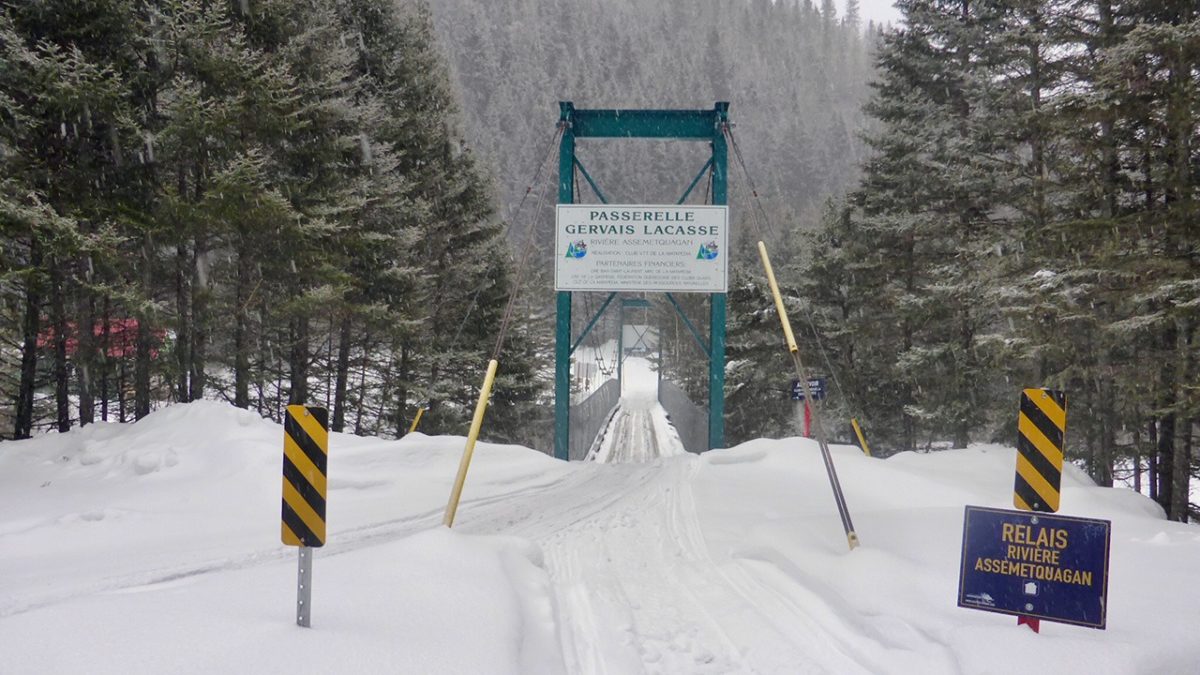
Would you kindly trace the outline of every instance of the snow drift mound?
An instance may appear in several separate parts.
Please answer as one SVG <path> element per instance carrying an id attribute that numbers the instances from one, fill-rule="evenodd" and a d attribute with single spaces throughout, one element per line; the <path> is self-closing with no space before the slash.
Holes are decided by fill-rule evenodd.
<path id="1" fill-rule="evenodd" d="M 200 401 L 185 405 L 173 405 L 154 412 L 136 424 L 97 423 L 63 434 L 50 434 L 16 444 L 7 444 L 0 456 L 0 469 L 6 473 L 17 472 L 24 478 L 43 476 L 48 480 L 86 481 L 113 480 L 169 471 L 182 479 L 224 468 L 241 470 L 247 462 L 241 453 L 265 449 L 279 427 L 251 412 L 217 402 Z"/>

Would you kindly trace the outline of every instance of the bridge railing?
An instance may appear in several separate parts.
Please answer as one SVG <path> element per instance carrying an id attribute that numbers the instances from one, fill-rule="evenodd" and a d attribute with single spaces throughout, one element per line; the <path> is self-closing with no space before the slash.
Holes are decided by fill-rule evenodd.
<path id="1" fill-rule="evenodd" d="M 707 410 L 693 403 L 679 386 L 670 380 L 662 379 L 659 386 L 659 401 L 666 411 L 686 450 L 692 453 L 700 453 L 708 450 L 708 415 Z"/>
<path id="2" fill-rule="evenodd" d="M 578 461 L 586 457 L 599 433 L 608 422 L 620 399 L 620 386 L 618 380 L 610 379 L 585 399 L 570 407 L 570 447 L 569 460 Z"/>

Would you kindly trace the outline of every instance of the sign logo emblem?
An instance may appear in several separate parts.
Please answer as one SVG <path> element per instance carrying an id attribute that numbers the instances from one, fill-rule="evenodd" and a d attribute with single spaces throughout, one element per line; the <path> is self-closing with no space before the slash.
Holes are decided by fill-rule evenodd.
<path id="1" fill-rule="evenodd" d="M 697 255 L 697 259 L 708 260 L 715 260 L 718 256 L 718 245 L 716 241 L 711 241 L 706 244 L 701 245 Z"/>
<path id="2" fill-rule="evenodd" d="M 995 606 L 995 601 L 992 596 L 986 593 L 978 593 L 966 595 L 966 598 L 972 602 L 978 605 L 991 608 Z"/>
<path id="3" fill-rule="evenodd" d="M 569 244 L 565 258 L 581 259 L 587 255 L 587 244 L 585 240 L 580 240 L 573 243 Z"/>

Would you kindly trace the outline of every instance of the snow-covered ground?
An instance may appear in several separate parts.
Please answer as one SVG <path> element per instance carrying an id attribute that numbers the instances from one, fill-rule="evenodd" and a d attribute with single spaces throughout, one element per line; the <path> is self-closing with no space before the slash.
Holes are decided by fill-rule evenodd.
<path id="1" fill-rule="evenodd" d="M 1193 637 L 1200 598 L 1200 528 L 1165 521 L 1156 505 L 1129 490 L 1100 488 L 1070 467 L 1064 477 L 1062 513 L 1113 520 L 1107 631 L 1044 622 L 1038 636 L 1006 616 L 955 607 L 964 504 L 1009 508 L 1015 451 L 993 446 L 872 460 L 850 446 L 833 450 L 862 547 L 848 552 L 816 445 L 805 439 L 759 440 L 699 456 L 676 452 L 644 386 L 625 391 L 626 432 L 611 430 L 606 462 L 562 463 L 531 449 L 483 443 L 478 448 L 453 531 L 439 526 L 464 439 L 414 434 L 396 443 L 333 434 L 329 466 L 328 545 L 315 554 L 312 629 L 294 626 L 296 551 L 279 544 L 282 429 L 250 413 L 212 402 L 169 407 L 134 425 L 94 425 L 65 434 L 0 445 L 0 673 L 359 672 L 446 673 L 1200 673 L 1200 642 Z"/>

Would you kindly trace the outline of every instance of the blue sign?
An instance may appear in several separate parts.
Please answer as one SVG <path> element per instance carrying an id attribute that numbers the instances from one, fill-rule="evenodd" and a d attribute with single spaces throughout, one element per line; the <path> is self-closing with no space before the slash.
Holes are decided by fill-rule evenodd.
<path id="1" fill-rule="evenodd" d="M 808 385 L 812 393 L 814 400 L 825 400 L 825 378 L 809 378 Z M 798 401 L 805 400 L 804 390 L 799 379 L 793 379 L 791 385 L 791 400 Z"/>
<path id="2" fill-rule="evenodd" d="M 958 599 L 958 606 L 1102 629 L 1105 625 L 1111 521 L 1063 516 L 1041 512 L 1006 510 L 966 506 Z"/>

